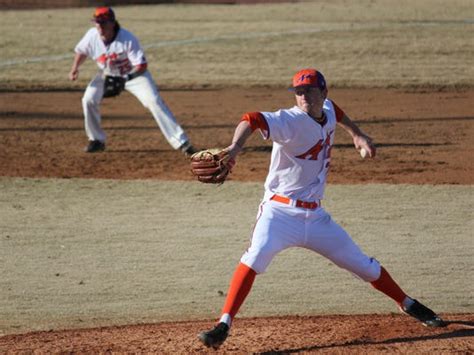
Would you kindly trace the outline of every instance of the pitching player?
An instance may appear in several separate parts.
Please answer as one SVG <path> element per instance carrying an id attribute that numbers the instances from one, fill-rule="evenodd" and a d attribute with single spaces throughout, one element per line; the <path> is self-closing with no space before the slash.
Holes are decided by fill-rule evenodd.
<path id="1" fill-rule="evenodd" d="M 372 159 L 377 152 L 370 138 L 364 134 L 335 102 L 327 98 L 328 92 L 324 76 L 315 69 L 303 69 L 293 76 L 293 87 L 297 106 L 273 112 L 254 112 L 245 114 L 236 128 L 232 144 L 226 149 L 234 160 L 241 151 L 247 139 L 255 130 L 259 130 L 264 139 L 271 139 L 273 143 L 269 172 L 265 182 L 265 194 L 259 208 L 250 246 L 243 255 L 233 275 L 219 322 L 213 329 L 200 333 L 199 338 L 206 346 L 217 347 L 225 341 L 235 316 L 250 291 L 256 275 L 265 272 L 273 257 L 288 247 L 303 247 L 314 251 L 327 258 L 340 267 L 354 274 L 394 300 L 402 311 L 412 316 L 427 326 L 438 327 L 445 325 L 441 318 L 428 308 L 406 294 L 391 277 L 385 268 L 374 258 L 364 254 L 342 227 L 335 222 L 322 206 L 322 201 L 331 159 L 331 153 L 337 125 L 349 133 L 357 150 L 364 148 Z"/>
<path id="2" fill-rule="evenodd" d="M 96 26 L 90 29 L 75 47 L 75 56 L 69 76 L 70 80 L 77 80 L 79 73 L 79 67 L 89 57 L 96 61 L 99 71 L 89 84 L 82 99 L 82 103 L 85 120 L 85 130 L 90 143 L 84 151 L 92 153 L 105 150 L 106 135 L 101 126 L 100 105 L 104 95 L 104 80 L 106 76 L 120 80 L 124 89 L 133 94 L 152 114 L 155 120 L 168 142 L 173 148 L 182 150 L 185 154 L 190 155 L 195 151 L 184 131 L 162 99 L 150 73 L 147 69 L 147 61 L 142 48 L 138 40 L 132 33 L 121 27 L 115 17 L 114 11 L 109 7 L 100 7 L 95 9 L 93 17 Z M 119 94 L 120 90 L 113 94 Z"/>

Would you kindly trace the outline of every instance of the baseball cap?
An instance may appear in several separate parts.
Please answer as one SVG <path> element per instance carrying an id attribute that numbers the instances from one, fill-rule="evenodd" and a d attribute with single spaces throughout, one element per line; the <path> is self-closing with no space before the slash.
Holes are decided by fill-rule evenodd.
<path id="1" fill-rule="evenodd" d="M 320 88 L 322 90 L 326 89 L 326 81 L 322 73 L 314 69 L 304 69 L 297 72 L 293 77 L 292 85 L 293 87 L 289 90 L 294 90 L 294 88 L 301 86 L 311 86 Z"/>
<path id="2" fill-rule="evenodd" d="M 95 9 L 93 17 L 93 21 L 97 23 L 104 23 L 110 21 L 115 21 L 115 15 L 113 10 L 109 7 L 99 7 Z"/>

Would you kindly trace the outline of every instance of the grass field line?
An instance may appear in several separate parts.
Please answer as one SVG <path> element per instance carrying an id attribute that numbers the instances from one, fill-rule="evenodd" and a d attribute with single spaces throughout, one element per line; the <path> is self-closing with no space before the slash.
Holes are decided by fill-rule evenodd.
<path id="1" fill-rule="evenodd" d="M 142 48 L 146 49 L 167 47 L 192 45 L 213 42 L 217 42 L 225 40 L 243 40 L 248 39 L 300 35 L 301 34 L 309 34 L 331 32 L 337 32 L 369 30 L 374 30 L 382 27 L 387 28 L 387 23 L 373 25 L 355 24 L 352 23 L 341 26 L 337 26 L 333 28 L 310 28 L 287 31 L 256 32 L 246 33 L 239 33 L 231 35 L 227 35 L 211 37 L 199 37 L 188 39 L 164 41 L 153 43 L 144 44 Z M 35 63 L 54 62 L 71 59 L 72 55 L 70 53 L 66 54 L 62 54 L 46 56 L 40 56 L 0 61 L 0 68 Z M 407 26 L 431 26 L 450 25 L 457 24 L 461 25 L 474 23 L 474 19 L 466 19 L 459 21 L 411 21 L 392 23 L 388 25 Z"/>

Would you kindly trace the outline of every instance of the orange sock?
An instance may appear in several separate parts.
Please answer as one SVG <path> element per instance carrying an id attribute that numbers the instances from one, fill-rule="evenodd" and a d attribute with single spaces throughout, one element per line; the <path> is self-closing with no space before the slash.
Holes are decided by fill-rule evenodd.
<path id="1" fill-rule="evenodd" d="M 397 302 L 401 306 L 404 300 L 407 296 L 394 280 L 393 280 L 388 272 L 381 266 L 381 274 L 379 278 L 375 281 L 371 282 L 372 286 Z"/>
<path id="2" fill-rule="evenodd" d="M 255 279 L 256 273 L 255 271 L 244 264 L 240 262 L 235 271 L 229 287 L 229 288 L 225 304 L 222 310 L 222 314 L 229 313 L 232 319 L 233 319 L 237 313 L 240 307 L 249 293 Z"/>

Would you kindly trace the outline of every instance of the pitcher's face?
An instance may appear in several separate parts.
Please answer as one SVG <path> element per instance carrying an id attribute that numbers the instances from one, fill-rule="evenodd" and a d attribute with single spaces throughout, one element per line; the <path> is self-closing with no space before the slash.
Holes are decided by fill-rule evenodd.
<path id="1" fill-rule="evenodd" d="M 322 91 L 320 88 L 313 86 L 303 86 L 295 88 L 295 93 L 296 103 L 299 108 L 303 111 L 313 116 L 313 115 L 320 116 L 323 106 L 325 100 L 327 95 L 327 90 Z"/>

